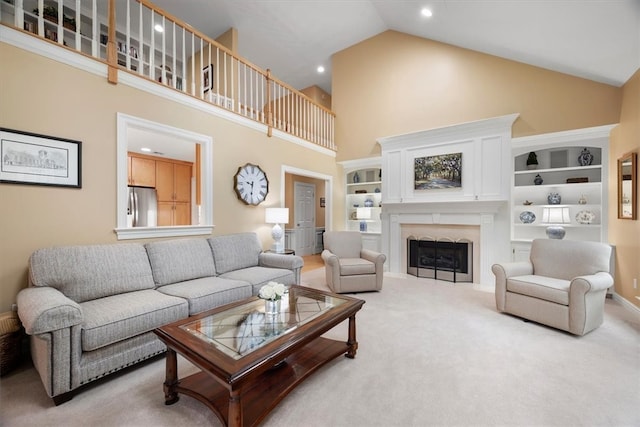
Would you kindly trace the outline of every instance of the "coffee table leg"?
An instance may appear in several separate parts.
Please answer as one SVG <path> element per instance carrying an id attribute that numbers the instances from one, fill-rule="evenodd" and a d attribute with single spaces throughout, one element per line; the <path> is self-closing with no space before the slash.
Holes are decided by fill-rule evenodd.
<path id="1" fill-rule="evenodd" d="M 356 338 L 356 320 L 355 315 L 349 317 L 349 326 L 348 339 L 347 344 L 349 345 L 349 349 L 347 353 L 346 352 L 346 357 L 351 358 L 355 358 L 358 346 Z"/>
<path id="2" fill-rule="evenodd" d="M 176 352 L 170 348 L 167 348 L 166 359 L 166 379 L 163 386 L 164 391 L 165 395 L 165 405 L 170 405 L 178 401 L 179 399 L 178 393 L 174 390 L 178 383 L 177 374 L 177 359 Z"/>
<path id="3" fill-rule="evenodd" d="M 228 424 L 229 427 L 238 427 L 242 426 L 242 412 L 240 394 L 239 390 L 232 390 L 229 395 Z"/>

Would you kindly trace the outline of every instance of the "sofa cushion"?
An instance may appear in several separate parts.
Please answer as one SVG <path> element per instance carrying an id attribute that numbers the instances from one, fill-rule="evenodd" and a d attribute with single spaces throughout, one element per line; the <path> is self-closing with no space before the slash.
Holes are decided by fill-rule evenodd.
<path id="1" fill-rule="evenodd" d="M 188 301 L 189 307 L 189 314 L 191 315 L 252 296 L 252 287 L 248 282 L 219 277 L 207 277 L 159 287 L 157 291 L 170 295 L 182 298 Z"/>
<path id="2" fill-rule="evenodd" d="M 188 304 L 186 300 L 161 293 L 155 290 L 143 290 L 135 292 L 124 293 L 94 300 L 85 302 L 80 304 L 85 320 L 82 326 L 81 338 L 83 351 L 91 351 L 122 340 L 127 339 L 188 316 Z"/>
<path id="3" fill-rule="evenodd" d="M 55 288 L 74 301 L 79 303 L 94 299 L 122 293 L 154 288 L 155 286 L 147 253 L 143 245 L 133 243 L 121 244 L 114 244 L 56 247 L 37 249 L 30 257 L 30 281 L 33 286 L 47 286 Z"/>
<path id="4" fill-rule="evenodd" d="M 263 251 L 255 233 L 238 233 L 236 234 L 212 237 L 207 239 L 212 249 L 217 273 L 222 274 L 236 270 L 259 265 L 259 254 Z"/>
<path id="5" fill-rule="evenodd" d="M 196 238 L 194 239 L 180 239 L 152 242 L 145 245 L 149 258 L 155 283 L 160 286 L 184 281 L 203 277 L 214 276 L 216 273 L 212 250 L 205 238 Z"/>
<path id="6" fill-rule="evenodd" d="M 517 276 L 507 279 L 507 291 L 516 293 L 568 306 L 569 302 L 569 295 L 570 281 L 561 279 L 552 278 L 544 276 L 532 275 L 526 275 L 524 276 Z"/>
<path id="7" fill-rule="evenodd" d="M 248 282 L 252 285 L 252 294 L 257 295 L 261 287 L 268 282 L 273 281 L 287 285 L 291 285 L 296 284 L 294 273 L 290 270 L 278 268 L 256 266 L 232 271 L 221 275 L 221 277 Z"/>
<path id="8" fill-rule="evenodd" d="M 359 275 L 368 274 L 375 274 L 375 264 L 372 262 L 362 258 L 339 258 L 340 271 L 340 275 L 343 276 Z"/>

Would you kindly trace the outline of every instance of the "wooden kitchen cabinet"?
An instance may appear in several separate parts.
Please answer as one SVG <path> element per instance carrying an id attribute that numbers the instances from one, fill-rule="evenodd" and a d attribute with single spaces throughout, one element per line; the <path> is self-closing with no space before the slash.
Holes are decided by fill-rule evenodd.
<path id="1" fill-rule="evenodd" d="M 191 196 L 192 164 L 188 162 L 172 161 L 162 161 L 158 160 L 156 163 L 156 188 L 158 200 L 158 226 L 179 225 L 191 225 Z"/>
<path id="2" fill-rule="evenodd" d="M 134 153 L 129 153 L 128 160 L 128 184 L 133 186 L 154 187 L 156 186 L 156 161 L 150 158 L 138 155 Z"/>

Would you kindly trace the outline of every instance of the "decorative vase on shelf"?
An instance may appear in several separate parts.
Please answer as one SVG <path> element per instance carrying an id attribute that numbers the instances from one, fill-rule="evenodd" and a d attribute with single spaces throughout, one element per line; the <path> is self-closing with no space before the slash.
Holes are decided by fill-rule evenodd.
<path id="1" fill-rule="evenodd" d="M 587 148 L 584 148 L 581 152 L 578 158 L 578 162 L 580 166 L 587 166 L 592 164 L 593 160 L 593 156 Z"/>
<path id="2" fill-rule="evenodd" d="M 585 196 L 584 197 L 584 193 L 578 200 L 578 204 L 584 205 L 587 204 L 587 200 Z"/>
<path id="3" fill-rule="evenodd" d="M 543 180 L 539 173 L 537 174 L 534 179 L 534 184 L 537 185 L 541 185 L 543 182 Z"/>
<path id="4" fill-rule="evenodd" d="M 371 198 L 367 198 L 364 202 L 364 206 L 367 207 L 372 207 L 374 206 L 374 202 Z"/>
<path id="5" fill-rule="evenodd" d="M 561 202 L 561 198 L 560 194 L 556 192 L 551 192 L 553 193 L 549 193 L 548 198 L 547 196 L 548 204 L 553 205 L 560 204 Z"/>
<path id="6" fill-rule="evenodd" d="M 353 183 L 358 183 L 360 182 L 360 178 L 357 172 L 355 172 L 353 176 Z"/>
<path id="7" fill-rule="evenodd" d="M 528 155 L 526 162 L 527 168 L 531 170 L 532 169 L 536 169 L 538 165 L 537 156 L 535 152 L 530 152 Z"/>

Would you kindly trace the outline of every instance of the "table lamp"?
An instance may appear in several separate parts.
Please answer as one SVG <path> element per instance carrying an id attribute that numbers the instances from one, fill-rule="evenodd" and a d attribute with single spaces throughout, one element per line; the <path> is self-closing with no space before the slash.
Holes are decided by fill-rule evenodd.
<path id="1" fill-rule="evenodd" d="M 571 223 L 568 207 L 543 207 L 542 224 L 549 224 L 546 230 L 547 238 L 554 239 L 563 239 L 566 232 L 562 225 Z"/>
<path id="2" fill-rule="evenodd" d="M 265 213 L 265 223 L 274 224 L 271 235 L 274 241 L 272 248 L 274 252 L 280 253 L 284 252 L 284 231 L 280 224 L 284 224 L 288 223 L 289 217 L 289 208 L 266 208 Z"/>

